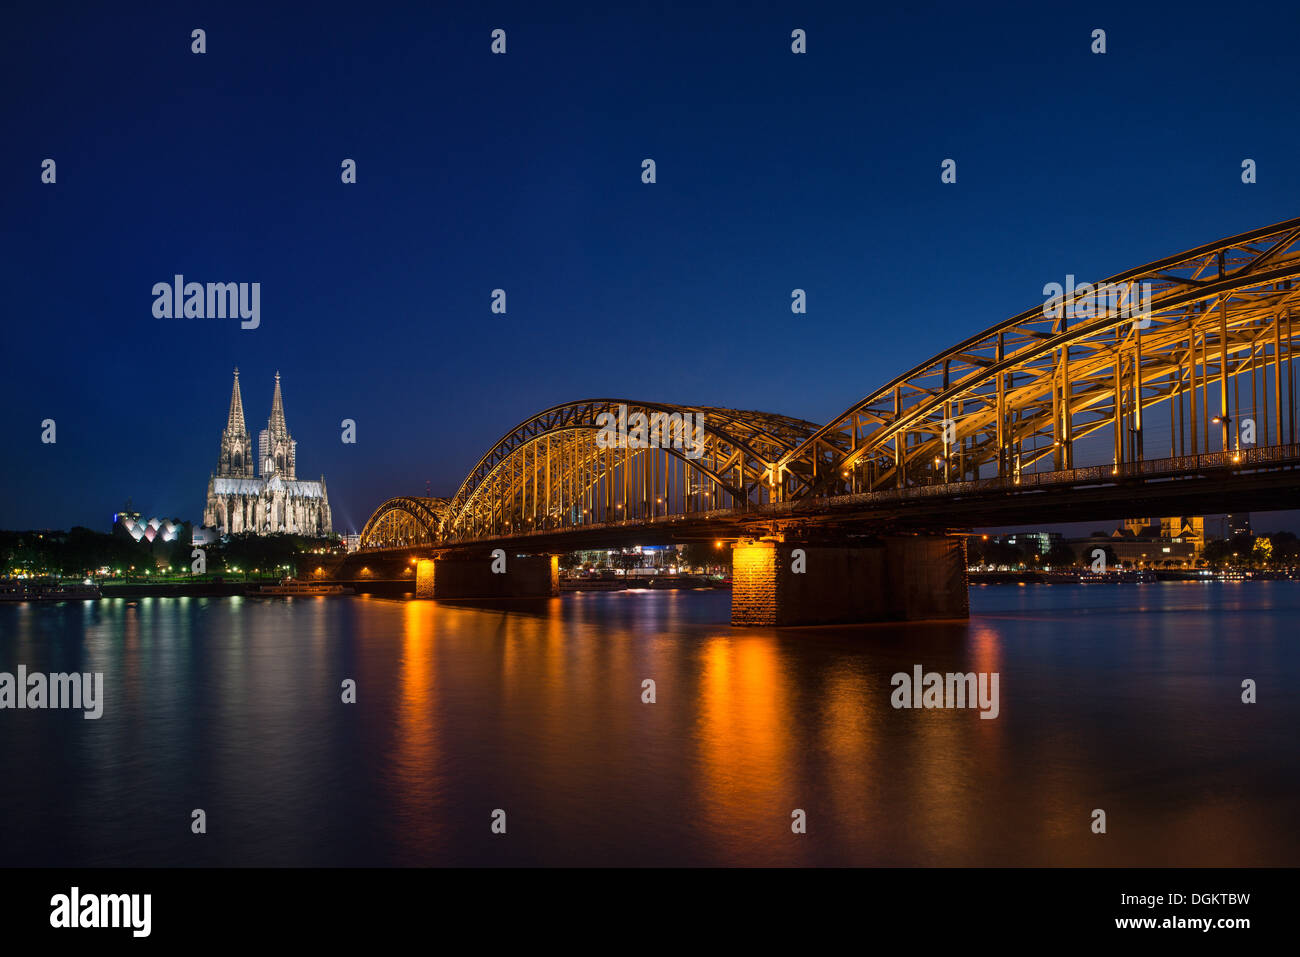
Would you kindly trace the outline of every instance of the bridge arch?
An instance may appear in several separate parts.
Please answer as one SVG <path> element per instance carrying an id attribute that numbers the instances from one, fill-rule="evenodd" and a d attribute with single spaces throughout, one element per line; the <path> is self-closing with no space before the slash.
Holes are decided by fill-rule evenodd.
<path id="1" fill-rule="evenodd" d="M 441 532 L 445 542 L 603 523 L 645 521 L 740 507 L 772 500 L 772 465 L 818 429 L 814 423 L 771 413 L 604 398 L 581 400 L 551 407 L 527 419 L 501 437 L 476 464 L 449 503 Z M 605 447 L 597 436 L 611 421 L 634 422 L 639 415 L 651 422 L 685 416 L 700 429 L 699 447 Z"/>
<path id="2" fill-rule="evenodd" d="M 360 535 L 360 547 L 367 549 L 400 547 L 435 544 L 440 539 L 440 530 L 448 499 L 427 497 L 395 497 L 384 502 L 370 517 Z"/>
<path id="3" fill-rule="evenodd" d="M 777 461 L 777 498 L 813 497 L 979 478 L 988 473 L 1010 477 L 1048 462 L 1054 470 L 1073 468 L 1080 442 L 1094 436 L 1093 458 L 1107 458 L 1116 469 L 1152 456 L 1146 445 L 1152 406 L 1167 404 L 1170 417 L 1167 439 L 1170 458 L 1215 450 L 1231 453 L 1239 437 L 1232 424 L 1249 417 L 1266 432 L 1259 444 L 1295 442 L 1292 319 L 1300 317 L 1300 219 L 1293 219 L 1189 250 L 1061 294 L 1055 315 L 1040 304 L 938 354 L 873 391 L 815 432 Z M 1242 403 L 1243 377 L 1249 378 L 1250 399 Z"/>

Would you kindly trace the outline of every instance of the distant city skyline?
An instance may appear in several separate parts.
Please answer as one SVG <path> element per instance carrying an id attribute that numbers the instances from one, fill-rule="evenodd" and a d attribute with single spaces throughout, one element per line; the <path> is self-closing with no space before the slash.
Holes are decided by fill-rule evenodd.
<path id="1" fill-rule="evenodd" d="M 1085 536 L 1095 531 L 1112 532 L 1124 525 L 1123 520 L 1102 520 L 1096 522 L 1041 524 L 1030 526 L 1003 526 L 977 529 L 982 533 L 1002 535 L 1038 531 L 1058 531 L 1073 536 Z M 1292 511 L 1250 513 L 1252 531 L 1261 534 L 1286 531 L 1295 533 L 1294 521 L 1296 513 Z M 1209 538 L 1223 538 L 1232 537 L 1225 526 L 1229 515 L 1225 513 L 1205 514 L 1205 535 Z"/>

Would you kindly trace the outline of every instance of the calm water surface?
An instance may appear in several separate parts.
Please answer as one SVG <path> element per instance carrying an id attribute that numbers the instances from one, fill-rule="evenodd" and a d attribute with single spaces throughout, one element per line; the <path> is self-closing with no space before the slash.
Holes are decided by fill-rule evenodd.
<path id="1" fill-rule="evenodd" d="M 730 628 L 726 591 L 592 593 L 492 608 L 372 599 L 149 599 L 0 607 L 0 671 L 99 671 L 105 674 L 105 714 L 93 722 L 74 712 L 0 710 L 0 865 L 434 865 L 438 864 L 725 865 L 1247 865 L 1300 863 L 1300 692 L 1300 582 L 973 588 L 970 622 L 781 630 Z M 1000 673 L 1001 715 L 982 721 L 975 710 L 894 710 L 889 676 L 917 664 L 926 670 Z M 1259 704 L 1241 704 L 1241 681 L 1257 680 Z M 1108 812 L 1108 834 L 1088 830 L 1094 807 Z M 194 808 L 207 812 L 208 834 L 189 833 Z M 791 810 L 807 812 L 808 834 L 791 834 Z M 357 704 L 340 703 L 342 681 L 357 681 Z M 507 834 L 490 833 L 491 814 L 506 810 Z M 657 682 L 657 704 L 641 703 L 645 678 Z"/>

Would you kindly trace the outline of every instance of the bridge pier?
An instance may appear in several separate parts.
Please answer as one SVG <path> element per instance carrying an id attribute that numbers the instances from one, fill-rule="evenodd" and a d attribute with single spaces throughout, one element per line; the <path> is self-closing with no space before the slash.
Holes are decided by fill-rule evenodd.
<path id="1" fill-rule="evenodd" d="M 417 562 L 416 571 L 416 581 L 415 598 L 420 599 L 435 599 L 435 590 L 436 562 L 432 559 L 421 559 Z"/>
<path id="2" fill-rule="evenodd" d="M 965 538 L 960 536 L 901 536 L 878 539 L 868 544 L 844 546 L 743 539 L 733 547 L 732 626 L 785 626 L 929 619 L 964 619 L 969 617 Z"/>
<path id="3" fill-rule="evenodd" d="M 485 553 L 447 556 L 419 560 L 416 567 L 416 598 L 429 598 L 442 600 L 551 597 L 559 594 L 558 555 L 522 556 L 509 556 L 498 561 Z M 494 567 L 504 569 L 495 572 Z"/>

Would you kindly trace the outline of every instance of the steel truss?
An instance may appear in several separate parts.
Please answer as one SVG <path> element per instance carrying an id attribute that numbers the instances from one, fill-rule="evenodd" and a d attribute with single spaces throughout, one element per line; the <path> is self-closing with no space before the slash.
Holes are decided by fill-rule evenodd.
<path id="1" fill-rule="evenodd" d="M 446 498 L 414 497 L 397 497 L 385 501 L 370 517 L 360 535 L 360 548 L 387 548 L 435 544 L 440 538 L 440 530 L 448 502 Z"/>
<path id="2" fill-rule="evenodd" d="M 451 500 L 443 529 L 444 541 L 461 542 L 500 534 L 587 525 L 600 522 L 644 520 L 671 514 L 693 514 L 774 501 L 771 464 L 816 431 L 816 424 L 775 414 L 708 407 L 670 405 L 609 398 L 568 403 L 547 409 L 508 432 L 483 456 Z M 603 447 L 598 438 L 604 424 L 621 415 L 626 419 L 691 415 L 702 427 L 703 441 L 700 447 Z"/>
<path id="3" fill-rule="evenodd" d="M 1292 322 L 1300 289 L 1300 218 L 1200 247 L 1112 277 L 1061 299 L 1061 317 L 1048 316 L 1043 306 L 1034 307 L 933 357 L 857 402 L 775 463 L 785 499 L 1013 475 L 1045 465 L 1056 470 L 1073 468 L 1079 440 L 1108 429 L 1107 451 L 1112 467 L 1144 459 L 1152 406 L 1169 405 L 1169 456 L 1237 447 L 1240 436 L 1233 424 L 1251 417 L 1261 446 L 1296 441 Z M 1089 301 L 1096 287 L 1127 291 L 1137 303 L 1143 283 L 1150 289 L 1149 308 L 1129 310 L 1130 303 Z M 1250 404 L 1241 403 L 1243 377 L 1249 377 Z"/>

